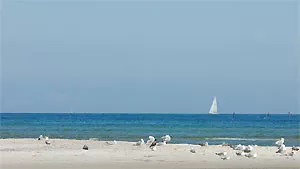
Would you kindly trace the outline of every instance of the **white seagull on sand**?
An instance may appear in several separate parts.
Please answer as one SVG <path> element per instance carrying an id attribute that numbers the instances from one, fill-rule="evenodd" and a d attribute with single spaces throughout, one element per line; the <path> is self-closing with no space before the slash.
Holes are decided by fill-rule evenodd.
<path id="1" fill-rule="evenodd" d="M 286 150 L 286 148 L 284 144 L 282 144 L 279 148 L 277 152 L 275 153 L 284 153 Z"/>
<path id="2" fill-rule="evenodd" d="M 223 160 L 229 160 L 231 158 L 228 156 L 224 156 L 220 158 Z"/>
<path id="3" fill-rule="evenodd" d="M 42 140 L 43 139 L 43 135 L 40 135 L 38 139 L 38 140 Z"/>
<path id="4" fill-rule="evenodd" d="M 257 153 L 249 153 L 244 155 L 247 157 L 250 158 L 256 158 L 257 157 Z"/>
<path id="5" fill-rule="evenodd" d="M 192 153 L 196 153 L 196 151 L 193 147 L 190 151 Z"/>
<path id="6" fill-rule="evenodd" d="M 170 135 L 166 135 L 160 138 L 162 139 L 162 140 L 167 143 L 167 142 L 171 141 L 171 136 Z"/>
<path id="7" fill-rule="evenodd" d="M 204 142 L 206 143 L 201 143 L 198 145 L 203 146 L 208 146 L 208 142 Z"/>
<path id="8" fill-rule="evenodd" d="M 240 152 L 236 152 L 236 155 L 240 156 L 244 156 L 245 154 L 245 152 L 243 151 L 238 151 Z"/>
<path id="9" fill-rule="evenodd" d="M 252 151 L 253 149 L 254 148 L 250 145 L 249 144 L 246 148 L 245 146 L 244 152 L 248 153 Z"/>
<path id="10" fill-rule="evenodd" d="M 149 136 L 149 141 L 148 139 L 147 144 L 152 144 L 155 140 L 156 139 L 152 136 Z"/>
<path id="11" fill-rule="evenodd" d="M 157 142 L 156 144 L 156 138 L 151 144 L 149 147 L 152 151 L 156 151 L 156 146 Z"/>
<path id="12" fill-rule="evenodd" d="M 138 146 L 145 144 L 144 140 L 142 139 L 135 144 Z"/>
<path id="13" fill-rule="evenodd" d="M 293 150 L 289 153 L 284 155 L 289 156 L 291 156 L 294 160 L 294 154 L 295 156 L 296 151 Z"/>
<path id="14" fill-rule="evenodd" d="M 48 145 L 52 144 L 51 143 L 48 137 L 46 135 L 45 139 L 45 143 Z"/>
<path id="15" fill-rule="evenodd" d="M 278 145 L 279 148 L 284 142 L 286 140 L 284 138 L 280 138 L 282 139 L 276 141 L 275 144 Z"/>
<path id="16" fill-rule="evenodd" d="M 220 152 L 216 153 L 216 155 L 224 156 L 227 155 L 227 152 Z"/>
<path id="17" fill-rule="evenodd" d="M 106 144 L 111 145 L 116 145 L 117 143 L 117 141 L 115 140 L 112 142 L 108 142 L 107 140 Z"/>
<path id="18" fill-rule="evenodd" d="M 235 150 L 239 150 L 243 151 L 247 148 L 243 145 L 239 144 L 240 145 L 235 146 L 234 150 L 235 148 Z"/>

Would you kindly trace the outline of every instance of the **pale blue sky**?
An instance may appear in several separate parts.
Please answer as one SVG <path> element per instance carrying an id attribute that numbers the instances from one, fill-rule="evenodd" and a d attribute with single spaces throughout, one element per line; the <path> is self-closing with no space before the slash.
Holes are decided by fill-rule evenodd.
<path id="1" fill-rule="evenodd" d="M 213 96 L 217 96 L 220 113 L 240 112 L 245 113 L 274 113 L 299 112 L 299 48 L 298 44 L 299 14 L 299 6 L 296 1 L 212 1 L 178 0 L 171 2 L 170 0 L 154 1 L 144 0 L 140 1 L 134 0 L 78 0 L 74 1 L 66 0 L 3 0 L 2 5 L 2 48 L 1 52 L 2 65 L 1 112 L 140 112 L 207 113 L 212 102 Z"/>

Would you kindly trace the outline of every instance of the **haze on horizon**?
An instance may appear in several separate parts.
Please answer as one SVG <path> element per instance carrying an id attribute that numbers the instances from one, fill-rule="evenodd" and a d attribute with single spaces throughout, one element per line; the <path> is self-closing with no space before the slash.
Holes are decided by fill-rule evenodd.
<path id="1" fill-rule="evenodd" d="M 207 1 L 185 0 L 172 1 L 98 0 L 57 1 L 43 0 L 3 0 L 1 14 L 1 112 L 123 112 L 208 113 L 213 97 L 217 96 L 220 113 L 288 113 L 286 112 L 299 113 L 299 69 L 299 3 L 295 1 Z"/>

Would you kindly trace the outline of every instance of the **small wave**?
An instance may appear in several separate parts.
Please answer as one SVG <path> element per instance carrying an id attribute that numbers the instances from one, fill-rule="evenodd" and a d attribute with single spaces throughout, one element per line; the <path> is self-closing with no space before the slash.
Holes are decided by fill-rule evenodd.
<path id="1" fill-rule="evenodd" d="M 269 140 L 275 140 L 277 139 L 272 139 L 258 138 L 205 138 L 205 140 L 240 140 L 251 141 L 266 140 L 266 141 Z"/>
<path id="2" fill-rule="evenodd" d="M 89 138 L 89 140 L 96 141 L 100 141 L 100 139 L 98 138 Z"/>

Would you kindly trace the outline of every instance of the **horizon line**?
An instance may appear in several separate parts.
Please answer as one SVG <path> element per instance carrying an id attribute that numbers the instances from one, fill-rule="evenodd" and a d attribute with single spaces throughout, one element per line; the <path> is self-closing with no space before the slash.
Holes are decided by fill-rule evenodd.
<path id="1" fill-rule="evenodd" d="M 171 112 L 0 112 L 0 114 L 9 114 L 7 113 L 16 114 L 210 114 L 208 113 L 201 113 L 183 112 L 177 112 L 179 113 Z M 230 113 L 220 113 L 215 115 L 229 114 L 232 115 L 233 113 L 238 114 L 273 114 L 284 115 L 289 114 L 289 112 L 283 113 L 268 113 L 270 112 L 264 113 L 245 113 L 234 112 Z M 300 114 L 300 113 L 291 113 L 293 112 L 290 113 L 291 115 L 296 114 Z"/>

